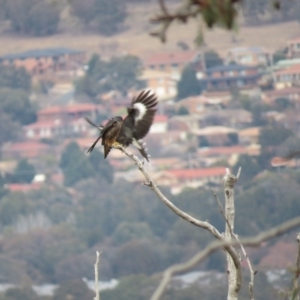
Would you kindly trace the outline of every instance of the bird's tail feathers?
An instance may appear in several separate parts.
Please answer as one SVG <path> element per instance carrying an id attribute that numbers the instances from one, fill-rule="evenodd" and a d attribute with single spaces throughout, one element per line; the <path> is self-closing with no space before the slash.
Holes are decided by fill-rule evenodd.
<path id="1" fill-rule="evenodd" d="M 91 153 L 100 139 L 101 139 L 101 134 L 95 141 L 92 145 L 87 151 L 87 153 Z"/>
<path id="2" fill-rule="evenodd" d="M 111 146 L 110 146 L 106 144 L 104 144 L 104 157 L 105 159 L 108 155 L 111 149 L 112 149 Z"/>

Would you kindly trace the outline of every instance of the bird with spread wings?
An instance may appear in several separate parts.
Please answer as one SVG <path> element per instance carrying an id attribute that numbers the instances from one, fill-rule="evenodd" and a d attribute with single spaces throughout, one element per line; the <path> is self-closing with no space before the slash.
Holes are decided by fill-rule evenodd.
<path id="1" fill-rule="evenodd" d="M 120 116 L 112 117 L 103 127 L 102 125 L 98 126 L 86 117 L 87 122 L 93 126 L 97 127 L 100 131 L 99 136 L 88 150 L 88 153 L 92 152 L 99 140 L 102 139 L 101 143 L 104 147 L 104 158 L 106 158 L 112 148 L 126 147 L 132 144 L 136 146 L 144 158 L 149 162 L 149 156 L 147 153 L 142 140 L 148 133 L 153 122 L 157 107 L 157 97 L 149 91 L 142 91 L 137 97 L 133 99 L 130 107 L 127 107 L 127 115 L 124 119 Z"/>

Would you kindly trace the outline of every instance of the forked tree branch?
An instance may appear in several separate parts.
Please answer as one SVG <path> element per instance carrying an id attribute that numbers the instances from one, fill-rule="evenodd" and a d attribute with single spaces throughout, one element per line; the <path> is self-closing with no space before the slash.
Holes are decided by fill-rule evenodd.
<path id="1" fill-rule="evenodd" d="M 300 217 L 292 219 L 266 231 L 262 232 L 256 236 L 249 238 L 244 238 L 240 239 L 236 236 L 235 240 L 226 241 L 221 233 L 213 226 L 210 223 L 201 221 L 193 217 L 182 211 L 166 198 L 160 190 L 144 167 L 144 164 L 134 155 L 125 148 L 121 147 L 120 150 L 131 159 L 135 162 L 139 169 L 146 179 L 145 185 L 149 187 L 155 192 L 159 199 L 163 202 L 176 214 L 183 219 L 197 226 L 207 230 L 218 239 L 207 246 L 207 247 L 185 263 L 173 265 L 163 273 L 163 278 L 150 300 L 159 300 L 162 296 L 170 281 L 173 275 L 190 270 L 212 253 L 220 248 L 224 248 L 233 260 L 236 269 L 238 270 L 237 274 L 240 274 L 240 261 L 233 247 L 234 246 L 239 245 L 257 247 L 263 242 L 275 237 L 279 236 L 300 225 Z M 236 177 L 231 179 L 228 171 L 227 173 L 228 178 L 227 178 L 229 186 L 235 183 L 240 173 L 240 169 Z M 225 186 L 225 195 L 229 192 Z"/>
<path id="2" fill-rule="evenodd" d="M 174 265 L 165 270 L 163 274 L 163 278 L 160 283 L 158 287 L 150 299 L 151 300 L 159 300 L 162 296 L 168 285 L 172 277 L 177 274 L 185 272 L 191 269 L 201 262 L 211 254 L 217 250 L 226 246 L 231 246 L 240 245 L 252 247 L 257 247 L 263 242 L 279 236 L 295 228 L 300 225 L 300 217 L 297 217 L 272 228 L 268 230 L 264 231 L 253 237 L 245 238 L 239 240 L 225 241 L 227 240 L 217 241 L 211 242 L 207 247 L 198 253 L 188 261 L 184 263 Z"/>
<path id="3" fill-rule="evenodd" d="M 151 188 L 162 201 L 176 214 L 183 219 L 187 221 L 196 226 L 200 227 L 209 231 L 213 236 L 219 240 L 223 240 L 224 236 L 212 225 L 208 222 L 205 222 L 197 219 L 182 211 L 169 200 L 168 200 L 160 190 L 144 167 L 144 164 L 134 155 L 125 148 L 123 147 L 118 149 L 122 150 L 121 151 L 134 161 L 137 166 L 144 176 L 146 180 L 145 185 Z M 236 283 L 235 290 L 237 294 L 241 286 L 242 278 L 241 265 L 240 260 L 234 248 L 230 245 L 224 245 L 224 248 L 231 258 L 234 265 L 235 271 L 236 269 L 235 276 L 235 281 Z M 229 181 L 228 185 L 231 186 L 231 177 L 228 177 Z"/>

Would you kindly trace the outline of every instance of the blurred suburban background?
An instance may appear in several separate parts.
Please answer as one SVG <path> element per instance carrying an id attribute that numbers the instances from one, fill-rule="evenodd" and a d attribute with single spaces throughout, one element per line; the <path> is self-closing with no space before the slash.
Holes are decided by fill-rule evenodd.
<path id="1" fill-rule="evenodd" d="M 192 20 L 184 25 L 174 24 L 168 32 L 165 45 L 148 33 L 157 27 L 148 21 L 160 11 L 157 1 L 113 0 L 0 0 L 0 267 L 0 300 L 28 299 L 79 300 L 92 299 L 95 251 L 101 251 L 100 276 L 102 283 L 102 299 L 148 299 L 159 281 L 157 274 L 172 264 L 185 261 L 211 241 L 209 234 L 186 223 L 169 211 L 143 183 L 144 179 L 133 163 L 118 150 L 113 150 L 105 161 L 100 145 L 90 156 L 85 153 L 99 133 L 84 120 L 85 115 L 100 125 L 113 115 L 124 116 L 131 99 L 143 89 L 149 89 L 158 95 L 159 109 L 146 142 L 152 159 L 147 168 L 157 183 L 177 206 L 194 216 L 209 221 L 223 232 L 224 222 L 210 189 L 214 187 L 222 197 L 222 180 L 227 166 L 235 172 L 240 165 L 243 173 L 236 189 L 236 232 L 242 236 L 254 235 L 283 221 L 299 215 L 300 163 L 296 157 L 288 161 L 286 157 L 300 148 L 300 2 L 295 0 L 284 1 L 279 12 L 273 9 L 268 0 L 249 0 L 245 2 L 237 30 L 231 31 L 204 28 L 204 44 L 199 48 L 193 42 L 200 25 Z M 257 299 L 277 299 L 290 283 L 290 268 L 296 260 L 295 234 L 291 233 L 248 252 L 258 272 L 256 283 Z M 199 299 L 199 293 L 206 299 L 224 299 L 226 292 L 226 263 L 224 252 L 218 251 L 188 275 L 177 277 L 163 299 Z M 182 1 L 170 0 L 166 4 L 174 10 Z M 242 296 L 247 299 L 247 285 Z"/>

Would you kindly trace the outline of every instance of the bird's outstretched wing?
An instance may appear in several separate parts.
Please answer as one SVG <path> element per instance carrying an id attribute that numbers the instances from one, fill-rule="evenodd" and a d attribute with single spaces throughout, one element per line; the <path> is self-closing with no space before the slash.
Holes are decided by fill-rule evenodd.
<path id="1" fill-rule="evenodd" d="M 128 114 L 124 121 L 124 126 L 127 126 L 132 129 L 133 136 L 137 141 L 145 137 L 149 131 L 154 119 L 155 114 L 157 109 L 157 97 L 149 91 L 142 91 L 137 98 L 132 99 L 131 107 L 128 107 Z"/>

